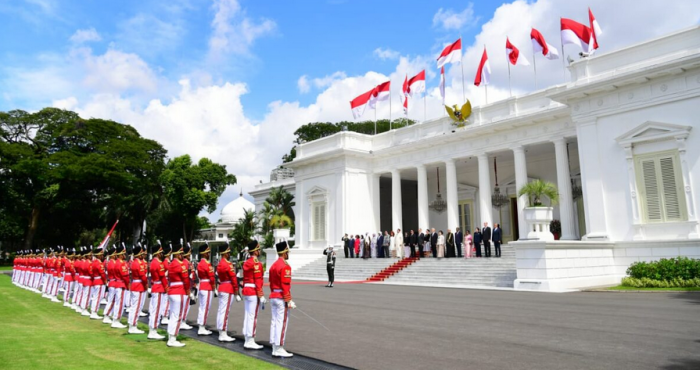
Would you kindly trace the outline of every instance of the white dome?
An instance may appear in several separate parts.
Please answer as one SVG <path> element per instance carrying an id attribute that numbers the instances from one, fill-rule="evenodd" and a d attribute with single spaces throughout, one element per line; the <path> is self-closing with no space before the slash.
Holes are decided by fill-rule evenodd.
<path id="1" fill-rule="evenodd" d="M 255 205 L 249 201 L 242 196 L 238 196 L 240 197 L 231 202 L 226 205 L 221 212 L 221 223 L 237 223 L 240 219 L 244 217 L 244 210 L 255 211 Z"/>

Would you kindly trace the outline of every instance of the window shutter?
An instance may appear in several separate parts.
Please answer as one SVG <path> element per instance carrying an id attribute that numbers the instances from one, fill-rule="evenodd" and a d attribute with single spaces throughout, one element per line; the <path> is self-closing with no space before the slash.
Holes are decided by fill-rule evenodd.
<path id="1" fill-rule="evenodd" d="M 662 187 L 664 210 L 664 215 L 667 221 L 675 221 L 682 220 L 683 218 L 682 206 L 679 197 L 680 192 L 678 188 L 677 180 L 673 157 L 663 157 L 659 159 L 660 176 Z"/>
<path id="2" fill-rule="evenodd" d="M 314 205 L 313 224 L 313 238 L 314 240 L 318 240 L 319 220 L 319 207 L 318 205 Z"/>
<path id="3" fill-rule="evenodd" d="M 318 240 L 325 240 L 326 230 L 325 231 L 326 225 L 325 204 L 321 204 L 323 205 L 319 205 L 319 227 Z"/>
<path id="4" fill-rule="evenodd" d="M 661 196 L 660 198 L 656 166 L 656 161 L 653 159 L 646 159 L 641 161 L 644 197 L 643 198 L 645 202 L 644 206 L 646 212 L 647 220 L 651 222 L 659 222 L 663 221 L 662 217 Z"/>

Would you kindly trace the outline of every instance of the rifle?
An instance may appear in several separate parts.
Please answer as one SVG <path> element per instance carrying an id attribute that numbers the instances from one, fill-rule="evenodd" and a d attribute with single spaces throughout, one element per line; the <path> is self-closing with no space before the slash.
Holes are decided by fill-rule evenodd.
<path id="1" fill-rule="evenodd" d="M 190 261 L 189 266 L 188 277 L 193 275 L 193 280 L 190 285 L 190 305 L 193 305 L 197 303 L 198 289 L 198 283 L 199 281 L 196 266 L 194 266 L 196 259 L 195 253 L 191 246 L 189 242 L 187 242 L 187 245 L 190 250 Z"/>

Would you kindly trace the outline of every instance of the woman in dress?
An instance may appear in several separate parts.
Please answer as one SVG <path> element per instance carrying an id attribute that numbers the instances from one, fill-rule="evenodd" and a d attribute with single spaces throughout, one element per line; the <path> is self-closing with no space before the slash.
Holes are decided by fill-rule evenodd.
<path id="1" fill-rule="evenodd" d="M 424 240 L 420 242 L 423 244 L 423 253 L 424 257 L 431 257 L 431 246 L 430 241 L 431 235 L 429 229 L 426 229 L 426 233 L 424 235 Z"/>
<path id="2" fill-rule="evenodd" d="M 397 254 L 395 242 L 396 238 L 395 239 L 395 234 L 392 230 L 389 235 L 390 235 L 390 239 L 389 248 L 392 259 L 397 257 Z"/>
<path id="3" fill-rule="evenodd" d="M 441 229 L 438 233 L 437 248 L 437 258 L 443 258 L 445 255 L 445 238 Z"/>
<path id="4" fill-rule="evenodd" d="M 356 258 L 359 258 L 360 246 L 361 241 L 361 237 L 360 235 L 356 235 L 354 249 Z"/>
<path id="5" fill-rule="evenodd" d="M 472 256 L 472 252 L 473 246 L 472 241 L 473 239 L 471 233 L 470 235 L 470 230 L 466 230 L 465 236 L 464 239 L 464 254 L 465 258 L 471 258 Z"/>

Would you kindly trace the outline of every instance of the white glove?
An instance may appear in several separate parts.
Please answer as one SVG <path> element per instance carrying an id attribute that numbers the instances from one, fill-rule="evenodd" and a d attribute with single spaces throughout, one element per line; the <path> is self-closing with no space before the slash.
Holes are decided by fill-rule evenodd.
<path id="1" fill-rule="evenodd" d="M 237 302 L 240 302 L 241 301 L 241 297 L 240 295 L 236 295 L 235 298 Z"/>
<path id="2" fill-rule="evenodd" d="M 147 291 L 150 296 L 151 293 L 151 288 L 148 288 Z"/>
<path id="3" fill-rule="evenodd" d="M 261 304 L 265 304 L 267 301 L 265 297 L 263 296 L 261 297 L 260 298 L 260 302 Z"/>
<path id="4" fill-rule="evenodd" d="M 297 307 L 295 303 L 293 302 L 295 301 L 289 301 L 288 303 L 288 307 L 292 309 L 295 309 Z"/>

